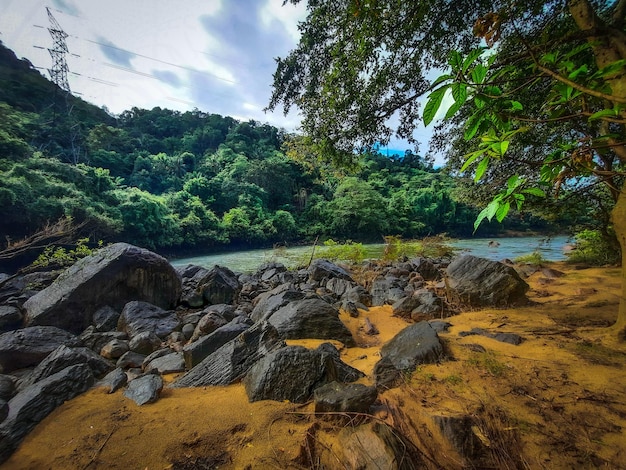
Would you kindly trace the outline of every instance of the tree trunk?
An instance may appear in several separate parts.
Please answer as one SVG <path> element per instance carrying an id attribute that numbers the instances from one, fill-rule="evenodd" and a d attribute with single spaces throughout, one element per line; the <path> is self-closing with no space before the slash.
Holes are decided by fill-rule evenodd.
<path id="1" fill-rule="evenodd" d="M 619 340 L 626 341 L 626 185 L 621 190 L 616 204 L 612 212 L 612 219 L 615 232 L 621 247 L 622 264 L 621 277 L 622 286 L 617 320 L 614 326 Z"/>

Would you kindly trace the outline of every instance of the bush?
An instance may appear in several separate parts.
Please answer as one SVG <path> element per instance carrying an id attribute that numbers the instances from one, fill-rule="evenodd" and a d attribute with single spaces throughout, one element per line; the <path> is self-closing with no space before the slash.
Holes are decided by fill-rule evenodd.
<path id="1" fill-rule="evenodd" d="M 365 251 L 363 245 L 349 240 L 342 244 L 340 244 L 331 239 L 324 242 L 325 248 L 319 251 L 315 257 L 328 259 L 334 261 L 347 261 L 356 264 L 361 263 L 365 257 Z"/>
<path id="2" fill-rule="evenodd" d="M 614 248 L 606 236 L 603 236 L 599 230 L 584 230 L 575 235 L 575 248 L 572 252 L 568 253 L 568 261 L 574 263 L 582 263 L 593 265 L 620 264 L 620 254 L 618 250 Z"/>

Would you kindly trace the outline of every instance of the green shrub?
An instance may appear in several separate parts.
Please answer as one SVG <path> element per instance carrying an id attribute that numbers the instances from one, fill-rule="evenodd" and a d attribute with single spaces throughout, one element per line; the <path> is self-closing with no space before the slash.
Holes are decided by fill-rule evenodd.
<path id="1" fill-rule="evenodd" d="M 394 236 L 384 236 L 386 246 L 381 259 L 388 261 L 396 261 L 406 257 L 410 258 L 419 256 L 432 258 L 445 257 L 450 257 L 454 255 L 455 249 L 447 243 L 448 239 L 444 236 L 426 237 L 420 240 L 404 240 L 400 237 Z"/>
<path id="2" fill-rule="evenodd" d="M 515 262 L 520 263 L 524 263 L 533 265 L 540 266 L 544 265 L 547 261 L 539 250 L 535 250 L 534 252 L 529 254 L 520 256 L 515 258 Z"/>
<path id="3" fill-rule="evenodd" d="M 594 265 L 618 264 L 620 255 L 619 251 L 613 247 L 606 237 L 596 230 L 584 230 L 575 235 L 575 248 L 572 252 L 568 253 L 568 261 L 574 263 L 582 263 Z"/>
<path id="4" fill-rule="evenodd" d="M 357 264 L 362 262 L 365 257 L 365 251 L 362 243 L 356 243 L 350 240 L 349 240 L 342 244 L 338 243 L 331 239 L 324 241 L 324 248 L 318 251 L 315 256 L 317 258 L 323 258 L 335 261 L 345 261 Z"/>
<path id="5" fill-rule="evenodd" d="M 79 239 L 74 249 L 68 250 L 63 247 L 57 246 L 48 246 L 38 257 L 32 264 L 33 267 L 49 267 L 58 268 L 70 266 L 80 259 L 90 255 L 96 250 L 87 245 L 89 238 Z M 98 244 L 98 248 L 102 246 L 103 243 L 101 239 Z"/>

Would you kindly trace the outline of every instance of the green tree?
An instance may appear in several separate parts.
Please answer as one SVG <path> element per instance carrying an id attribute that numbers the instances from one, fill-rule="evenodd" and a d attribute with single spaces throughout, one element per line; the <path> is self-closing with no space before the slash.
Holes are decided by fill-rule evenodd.
<path id="1" fill-rule="evenodd" d="M 387 201 L 367 183 L 354 177 L 348 177 L 339 185 L 329 206 L 332 220 L 331 225 L 332 232 L 344 237 L 356 237 L 360 239 L 378 239 L 384 235 L 389 227 L 387 213 Z"/>
<path id="2" fill-rule="evenodd" d="M 524 170 L 538 172 L 537 180 L 558 186 L 570 178 L 596 176 L 609 185 L 616 201 L 611 219 L 622 248 L 622 264 L 626 266 L 626 194 L 621 179 L 626 161 L 625 133 L 626 113 L 626 1 L 594 2 L 588 0 L 504 2 L 486 1 L 405 2 L 397 0 L 355 1 L 308 1 L 308 19 L 301 25 L 302 37 L 296 49 L 278 63 L 270 109 L 282 103 L 286 110 L 297 104 L 304 115 L 303 126 L 318 147 L 333 159 L 353 160 L 355 149 L 370 148 L 380 141 L 386 143 L 393 133 L 390 117 L 399 116 L 396 134 L 409 140 L 422 115 L 426 124 L 432 122 L 449 92 L 453 104 L 442 111 L 448 119 L 465 106 L 470 108 L 464 131 L 466 140 L 477 139 L 473 150 L 460 170 L 473 173 L 476 181 L 488 175 L 490 165 L 507 161 L 510 143 L 534 126 L 546 126 L 549 133 L 553 122 L 569 123 L 569 132 L 553 129 L 548 152 L 530 166 L 521 161 Z M 543 195 L 544 191 L 514 170 L 510 174 L 503 189 L 478 217 L 502 220 L 512 206 L 521 206 L 526 199 Z M 622 270 L 623 293 L 615 329 L 621 339 L 626 339 L 626 270 Z M 446 71 L 432 84 L 426 74 L 437 69 Z M 428 93 L 428 100 L 422 114 L 416 99 Z M 522 102 L 524 96 L 539 93 L 530 105 Z M 480 42 L 490 47 L 499 41 L 498 47 L 486 53 Z"/>

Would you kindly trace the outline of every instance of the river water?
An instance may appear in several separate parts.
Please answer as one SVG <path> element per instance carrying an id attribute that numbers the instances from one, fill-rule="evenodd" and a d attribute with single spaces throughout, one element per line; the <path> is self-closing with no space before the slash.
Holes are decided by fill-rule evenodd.
<path id="1" fill-rule="evenodd" d="M 450 245 L 458 249 L 460 253 L 469 253 L 473 255 L 497 261 L 507 258 L 513 260 L 518 257 L 539 251 L 545 260 L 558 261 L 566 259 L 562 248 L 569 242 L 568 236 L 558 236 L 550 238 L 540 236 L 536 237 L 523 237 L 488 239 L 462 239 L 450 241 Z M 295 267 L 307 263 L 312 251 L 312 246 L 298 246 L 298 247 L 275 249 L 264 249 L 230 252 L 175 259 L 171 260 L 172 265 L 179 266 L 193 264 L 210 268 L 216 265 L 224 266 L 239 272 L 254 272 L 261 264 L 269 262 L 280 262 L 289 267 Z M 384 244 L 363 245 L 371 258 L 378 258 L 384 250 Z M 491 239 L 500 244 L 496 247 L 488 246 Z"/>

